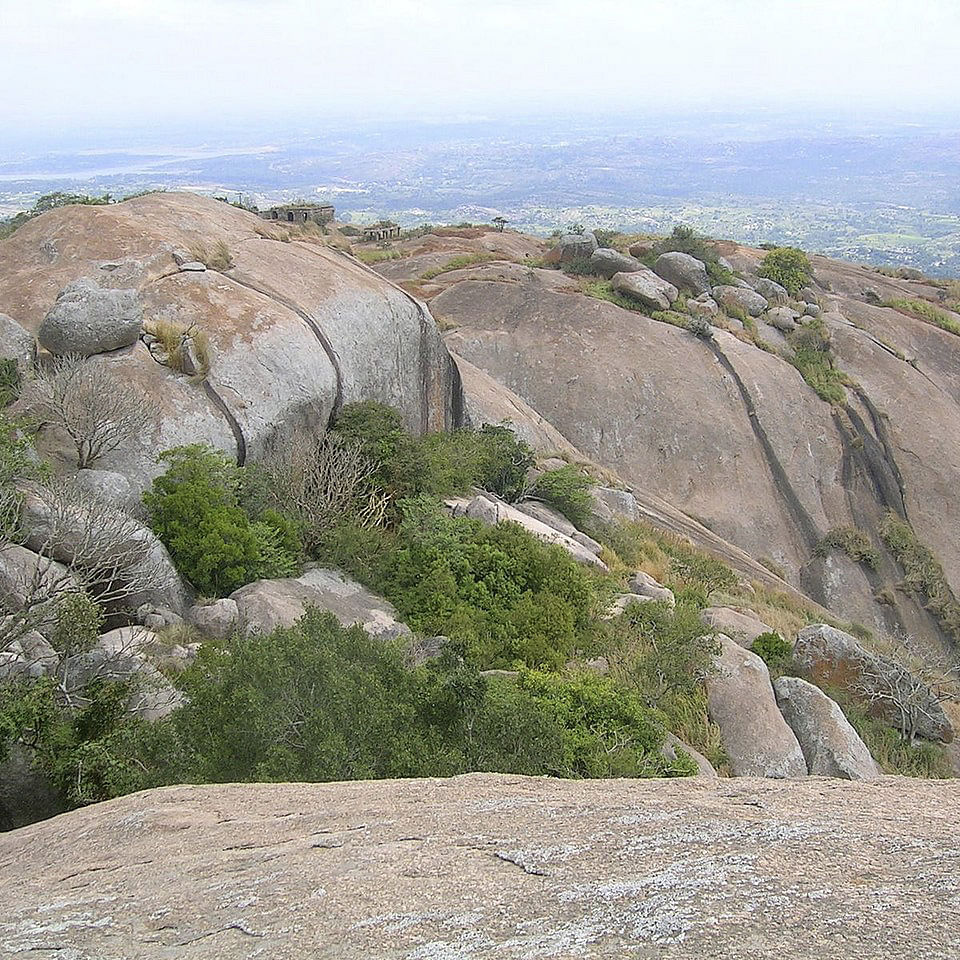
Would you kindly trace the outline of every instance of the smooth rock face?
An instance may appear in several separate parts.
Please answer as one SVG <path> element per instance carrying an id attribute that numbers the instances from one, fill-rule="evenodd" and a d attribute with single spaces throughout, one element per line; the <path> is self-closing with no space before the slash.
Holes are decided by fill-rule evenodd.
<path id="1" fill-rule="evenodd" d="M 396 619 L 396 610 L 388 601 L 371 593 L 359 584 L 338 571 L 318 567 L 309 570 L 297 578 L 258 581 L 247 585 L 234 592 L 229 598 L 235 602 L 240 620 L 248 629 L 268 633 L 279 627 L 289 627 L 302 617 L 308 605 L 332 613 L 343 626 L 359 625 L 372 636 L 391 638 L 410 634 L 409 628 Z"/>
<path id="2" fill-rule="evenodd" d="M 612 286 L 617 292 L 633 298 L 651 310 L 665 310 L 679 297 L 678 289 L 645 267 L 637 271 L 615 274 L 612 278 Z"/>
<path id="3" fill-rule="evenodd" d="M 800 678 L 783 676 L 774 681 L 774 689 L 780 711 L 798 739 L 810 774 L 853 780 L 872 779 L 882 773 L 863 741 L 847 720 L 838 704 L 817 687 Z"/>
<path id="4" fill-rule="evenodd" d="M 789 302 L 790 296 L 786 288 L 772 280 L 765 278 L 760 278 L 755 281 L 754 286 L 755 291 L 765 298 L 771 306 L 776 305 L 785 305 Z"/>
<path id="5" fill-rule="evenodd" d="M 33 336 L 18 323 L 6 314 L 0 313 L 0 358 L 12 359 L 16 361 L 22 372 L 31 368 L 36 358 L 36 342 Z"/>
<path id="6" fill-rule="evenodd" d="M 680 290 L 686 290 L 697 296 L 710 292 L 710 283 L 704 263 L 690 255 L 682 252 L 668 252 L 659 256 L 653 267 L 654 272 Z"/>
<path id="7" fill-rule="evenodd" d="M 718 779 L 573 781 L 473 773 L 449 779 L 168 787 L 97 804 L 0 836 L 0 886 L 5 891 L 1 940 L 6 957 L 22 960 L 42 955 L 94 960 L 267 960 L 416 958 L 650 960 L 841 960 L 954 960 L 958 907 L 951 892 L 958 874 L 956 826 L 960 819 L 960 790 L 954 783 L 890 777 L 867 783 L 808 779 L 792 782 Z"/>
<path id="8" fill-rule="evenodd" d="M 128 479 L 118 472 L 88 468 L 77 472 L 74 479 L 80 487 L 103 501 L 131 514 L 139 512 L 141 505 L 140 497 Z"/>
<path id="9" fill-rule="evenodd" d="M 643 268 L 643 264 L 634 257 L 623 254 L 611 248 L 597 248 L 590 257 L 590 263 L 595 273 L 607 279 L 619 272 L 634 272 Z"/>
<path id="10" fill-rule="evenodd" d="M 142 319 L 142 306 L 137 291 L 132 289 L 104 289 L 85 277 L 64 288 L 41 325 L 38 335 L 39 343 L 52 353 L 57 355 L 76 354 L 87 356 L 132 345 L 139 337 Z"/>
<path id="11" fill-rule="evenodd" d="M 745 649 L 750 649 L 753 643 L 761 634 L 772 632 L 772 628 L 754 615 L 745 614 L 729 607 L 709 607 L 701 611 L 700 618 L 704 625 L 719 633 L 724 633 Z"/>
<path id="12" fill-rule="evenodd" d="M 712 292 L 714 299 L 723 306 L 732 307 L 742 310 L 750 316 L 758 317 L 768 308 L 768 302 L 763 296 L 751 289 L 747 288 L 729 285 L 714 287 Z"/>
<path id="13" fill-rule="evenodd" d="M 798 633 L 795 649 L 795 658 L 799 667 L 820 684 L 848 689 L 863 675 L 864 669 L 874 676 L 878 673 L 889 678 L 880 689 L 884 690 L 897 689 L 897 684 L 902 683 L 906 689 L 911 683 L 909 674 L 895 664 L 866 650 L 853 636 L 826 624 L 808 626 Z M 917 733 L 926 739 L 950 743 L 954 737 L 953 725 L 941 706 L 931 694 L 921 700 Z M 869 702 L 870 712 L 895 725 L 899 722 L 899 714 L 895 705 L 886 700 Z"/>
<path id="14" fill-rule="evenodd" d="M 722 648 L 715 661 L 717 670 L 706 678 L 709 716 L 719 727 L 734 776 L 752 776 L 782 778 L 807 776 L 807 766 L 795 735 L 779 711 L 766 665 L 758 656 L 736 644 L 732 639 L 721 634 L 717 636 Z"/>
<path id="15" fill-rule="evenodd" d="M 202 632 L 217 639 L 224 639 L 230 635 L 239 621 L 240 617 L 239 609 L 235 600 L 228 598 L 223 598 L 208 604 L 196 604 L 189 609 L 186 616 L 187 621 Z"/>
<path id="16" fill-rule="evenodd" d="M 563 264 L 577 259 L 590 258 L 599 247 L 593 232 L 586 232 L 582 234 L 569 234 L 562 236 L 543 258 L 545 263 Z"/>

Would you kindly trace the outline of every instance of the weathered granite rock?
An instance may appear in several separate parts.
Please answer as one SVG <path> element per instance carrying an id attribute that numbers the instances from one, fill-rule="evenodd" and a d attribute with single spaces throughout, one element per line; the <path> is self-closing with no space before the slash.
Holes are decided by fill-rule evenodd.
<path id="1" fill-rule="evenodd" d="M 777 306 L 767 311 L 763 316 L 764 321 L 771 326 L 783 333 L 789 333 L 794 331 L 797 326 L 797 321 L 800 315 L 795 311 L 788 307 L 784 306 Z"/>
<path id="2" fill-rule="evenodd" d="M 634 272 L 643 268 L 643 264 L 635 257 L 623 254 L 611 248 L 597 248 L 590 257 L 590 262 L 593 272 L 607 279 L 619 272 Z"/>
<path id="3" fill-rule="evenodd" d="M 36 358 L 36 342 L 33 336 L 12 318 L 0 312 L 0 358 L 12 359 L 16 361 L 21 372 L 25 372 L 31 368 Z"/>
<path id="4" fill-rule="evenodd" d="M 728 607 L 709 607 L 700 612 L 700 618 L 704 625 L 719 633 L 725 634 L 746 649 L 750 649 L 753 643 L 761 634 L 772 632 L 772 628 L 751 613 L 744 613 Z"/>
<path id="5" fill-rule="evenodd" d="M 712 294 L 714 299 L 723 306 L 730 307 L 742 310 L 750 316 L 758 317 L 768 308 L 768 302 L 763 296 L 751 289 L 732 285 L 721 285 L 713 288 Z"/>
<path id="6" fill-rule="evenodd" d="M 780 305 L 785 305 L 790 301 L 790 296 L 786 288 L 772 280 L 765 278 L 760 278 L 755 281 L 753 286 L 755 291 L 765 298 L 771 306 Z"/>
<path id="7" fill-rule="evenodd" d="M 596 238 L 592 232 L 586 232 L 582 234 L 567 234 L 560 237 L 556 244 L 544 255 L 544 262 L 550 264 L 564 264 L 574 260 L 585 258 L 589 259 L 598 248 Z"/>
<path id="8" fill-rule="evenodd" d="M 618 292 L 636 300 L 649 309 L 658 310 L 665 310 L 678 298 L 679 294 L 676 287 L 659 277 L 652 271 L 644 267 L 640 270 L 627 273 L 617 273 L 612 278 L 612 286 Z"/>
<path id="9" fill-rule="evenodd" d="M 718 777 L 716 770 L 707 758 L 671 733 L 667 732 L 661 752 L 666 759 L 671 762 L 676 761 L 678 748 L 690 756 L 697 766 L 697 777 L 714 778 Z"/>
<path id="10" fill-rule="evenodd" d="M 716 670 L 706 678 L 708 709 L 711 718 L 719 727 L 734 776 L 752 776 L 781 778 L 807 776 L 807 766 L 795 735 L 779 711 L 766 665 L 758 656 L 736 644 L 732 639 L 721 634 L 718 638 L 721 648 L 715 662 Z"/>
<path id="11" fill-rule="evenodd" d="M 76 354 L 87 356 L 114 350 L 134 344 L 140 335 L 143 309 L 137 290 L 102 288 L 88 278 L 81 278 L 63 289 L 41 325 L 38 334 L 39 343 L 52 353 L 57 355 Z"/>
<path id="12" fill-rule="evenodd" d="M 675 251 L 661 254 L 654 264 L 653 269 L 656 274 L 670 283 L 679 290 L 686 290 L 697 296 L 708 293 L 711 287 L 704 263 L 690 255 L 682 252 Z"/>
<path id="13" fill-rule="evenodd" d="M 628 587 L 632 593 L 657 601 L 666 603 L 671 607 L 675 607 L 675 597 L 672 590 L 664 586 L 644 571 L 638 570 L 629 578 Z"/>
<path id="14" fill-rule="evenodd" d="M 235 600 L 228 598 L 223 598 L 208 604 L 196 604 L 187 611 L 186 617 L 187 621 L 203 633 L 218 639 L 224 639 L 231 634 L 239 621 L 240 616 L 238 606 Z"/>
<path id="15" fill-rule="evenodd" d="M 836 686 L 847 690 L 864 700 L 872 714 L 895 725 L 901 720 L 896 705 L 885 696 L 880 699 L 871 698 L 869 691 L 874 689 L 883 694 L 915 686 L 913 679 L 903 667 L 868 651 L 851 635 L 826 624 L 808 626 L 798 633 L 795 649 L 795 658 L 799 667 L 821 686 Z M 917 704 L 915 710 L 918 735 L 927 739 L 948 742 L 954 739 L 955 731 L 942 706 L 932 694 L 924 696 L 922 690 L 915 690 L 911 696 L 903 698 Z M 857 685 L 864 685 L 870 689 L 866 693 L 858 692 Z M 877 682 L 873 677 L 883 677 L 882 682 Z"/>
<path id="16" fill-rule="evenodd" d="M 687 303 L 688 310 L 695 315 L 703 317 L 709 321 L 720 315 L 720 308 L 716 301 L 708 294 L 704 294 L 694 299 L 689 299 Z"/>
<path id="17" fill-rule="evenodd" d="M 395 608 L 386 600 L 371 593 L 358 583 L 336 570 L 316 567 L 295 578 L 257 581 L 235 591 L 229 598 L 235 602 L 241 623 L 248 629 L 268 633 L 279 627 L 289 627 L 302 617 L 308 605 L 332 613 L 343 626 L 359 625 L 372 636 L 391 638 L 410 634 L 409 627 L 397 620 Z"/>
<path id="18" fill-rule="evenodd" d="M 783 676 L 774 681 L 774 689 L 780 711 L 798 739 L 810 774 L 853 780 L 872 779 L 882 773 L 863 741 L 847 720 L 838 704 L 817 687 L 800 678 Z"/>
<path id="19" fill-rule="evenodd" d="M 3 945 L 10 958 L 56 957 L 203 960 L 249 960 L 252 954 L 294 960 L 375 958 L 463 957 L 504 960 L 552 957 L 766 960 L 833 960 L 854 955 L 863 960 L 954 960 L 957 907 L 950 892 L 956 881 L 960 789 L 948 782 L 887 777 L 873 782 L 694 779 L 668 780 L 565 780 L 473 773 L 455 778 L 312 784 L 236 784 L 171 787 L 134 794 L 0 836 L 0 886 L 4 890 Z"/>
<path id="20" fill-rule="evenodd" d="M 77 471 L 74 479 L 81 488 L 102 500 L 130 514 L 141 513 L 141 500 L 137 491 L 125 476 L 114 471 L 89 468 Z"/>

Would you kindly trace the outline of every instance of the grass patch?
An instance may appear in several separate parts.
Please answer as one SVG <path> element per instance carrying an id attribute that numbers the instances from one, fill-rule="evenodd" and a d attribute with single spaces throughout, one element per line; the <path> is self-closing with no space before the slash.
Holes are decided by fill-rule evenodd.
<path id="1" fill-rule="evenodd" d="M 610 281 L 595 279 L 582 279 L 580 283 L 580 291 L 587 296 L 606 301 L 614 304 L 624 309 L 649 316 L 638 301 L 622 294 L 615 290 Z"/>
<path id="2" fill-rule="evenodd" d="M 383 262 L 398 259 L 402 256 L 399 251 L 392 248 L 378 249 L 358 249 L 354 248 L 351 254 L 366 265 L 374 265 Z"/>
<path id="3" fill-rule="evenodd" d="M 835 551 L 843 552 L 854 562 L 864 564 L 873 569 L 877 569 L 880 559 L 879 550 L 874 546 L 866 532 L 853 527 L 838 527 L 830 530 L 820 541 L 814 551 L 815 555 L 821 558 L 825 558 Z"/>
<path id="4" fill-rule="evenodd" d="M 849 385 L 851 381 L 842 371 L 835 367 L 829 354 L 806 346 L 799 346 L 788 360 L 799 372 L 805 381 L 817 394 L 822 400 L 833 405 L 839 405 L 845 402 L 846 398 L 845 386 Z"/>
<path id="5" fill-rule="evenodd" d="M 226 243 L 222 239 L 217 241 L 212 250 L 208 249 L 206 245 L 202 243 L 190 248 L 189 252 L 192 259 L 202 263 L 209 269 L 220 271 L 228 270 L 234 266 L 232 254 Z"/>
<path id="6" fill-rule="evenodd" d="M 884 301 L 883 306 L 891 308 L 914 318 L 928 323 L 954 335 L 960 336 L 960 323 L 944 311 L 925 300 L 901 298 Z"/>
<path id="7" fill-rule="evenodd" d="M 176 372 L 203 379 L 209 373 L 211 362 L 211 353 L 208 335 L 197 327 L 164 320 L 152 320 L 143 325 L 145 332 L 156 338 L 166 356 L 165 365 Z"/>
<path id="8" fill-rule="evenodd" d="M 904 571 L 903 587 L 924 599 L 926 608 L 934 614 L 944 631 L 956 640 L 960 640 L 960 605 L 948 583 L 942 567 L 931 550 L 918 539 L 910 524 L 891 512 L 886 514 L 879 526 L 879 535 Z"/>
<path id="9" fill-rule="evenodd" d="M 495 254 L 486 252 L 459 255 L 453 258 L 445 264 L 427 270 L 421 274 L 420 281 L 428 281 L 445 273 L 465 268 L 498 259 Z"/>

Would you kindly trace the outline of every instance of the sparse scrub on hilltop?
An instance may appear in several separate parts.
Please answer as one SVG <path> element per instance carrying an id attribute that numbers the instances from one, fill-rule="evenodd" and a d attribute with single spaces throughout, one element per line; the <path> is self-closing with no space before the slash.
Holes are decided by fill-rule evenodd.
<path id="1" fill-rule="evenodd" d="M 901 298 L 884 301 L 883 306 L 895 309 L 902 313 L 928 323 L 954 335 L 960 336 L 960 323 L 956 319 L 926 300 Z"/>

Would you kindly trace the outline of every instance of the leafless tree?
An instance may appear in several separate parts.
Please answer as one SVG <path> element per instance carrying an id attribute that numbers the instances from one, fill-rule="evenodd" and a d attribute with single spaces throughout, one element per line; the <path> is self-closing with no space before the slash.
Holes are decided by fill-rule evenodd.
<path id="1" fill-rule="evenodd" d="M 152 420 L 150 400 L 140 390 L 116 374 L 108 365 L 75 354 L 56 358 L 38 369 L 29 393 L 34 410 L 46 420 L 62 427 L 69 435 L 77 450 L 77 464 L 79 468 L 89 467 L 103 456 L 131 441 L 148 428 Z"/>
<path id="2" fill-rule="evenodd" d="M 84 592 L 105 609 L 119 611 L 137 607 L 146 595 L 165 587 L 171 572 L 153 534 L 140 523 L 67 478 L 44 484 L 25 484 L 0 496 L 0 502 L 14 499 L 20 512 L 18 522 L 0 526 L 0 651 L 4 651 L 31 631 L 49 626 L 55 617 L 59 601 L 71 594 Z"/>
<path id="3" fill-rule="evenodd" d="M 383 522 L 389 502 L 388 496 L 378 489 L 373 481 L 380 465 L 365 455 L 359 445 L 330 432 L 321 437 L 298 432 L 277 446 L 270 469 L 272 495 L 276 503 L 297 516 L 303 524 L 305 546 L 309 549 L 318 545 L 324 531 L 339 519 L 348 518 L 362 526 L 373 526 Z"/>
<path id="4" fill-rule="evenodd" d="M 858 671 L 850 686 L 858 697 L 894 719 L 902 737 L 912 743 L 925 730 L 935 729 L 943 723 L 942 703 L 960 702 L 960 656 L 934 653 L 921 649 L 907 638 L 901 637 L 887 645 L 880 656 L 865 657 L 858 665 Z"/>

